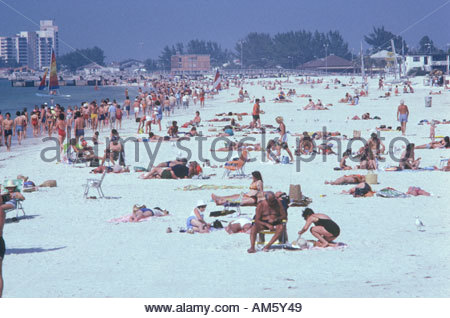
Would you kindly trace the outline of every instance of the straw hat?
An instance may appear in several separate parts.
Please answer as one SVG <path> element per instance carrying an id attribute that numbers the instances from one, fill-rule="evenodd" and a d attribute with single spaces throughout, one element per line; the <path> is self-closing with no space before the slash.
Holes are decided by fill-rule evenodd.
<path id="1" fill-rule="evenodd" d="M 16 184 L 12 181 L 14 180 L 8 180 L 4 186 L 6 188 L 16 188 Z"/>
<path id="2" fill-rule="evenodd" d="M 205 206 L 207 206 L 206 202 L 202 200 L 198 200 L 197 203 L 196 207 Z"/>

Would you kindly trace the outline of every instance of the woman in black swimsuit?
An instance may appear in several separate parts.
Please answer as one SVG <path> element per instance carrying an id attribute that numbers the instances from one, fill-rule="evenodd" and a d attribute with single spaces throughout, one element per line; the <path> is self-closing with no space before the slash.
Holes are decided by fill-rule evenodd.
<path id="1" fill-rule="evenodd" d="M 328 216 L 324 214 L 316 213 L 310 208 L 306 208 L 302 215 L 306 222 L 304 226 L 298 233 L 300 236 L 308 230 L 313 222 L 315 226 L 312 227 L 310 231 L 311 231 L 312 235 L 318 239 L 320 243 L 319 247 L 326 247 L 334 244 L 329 244 L 338 237 L 340 233 L 340 229 L 338 225 Z"/>

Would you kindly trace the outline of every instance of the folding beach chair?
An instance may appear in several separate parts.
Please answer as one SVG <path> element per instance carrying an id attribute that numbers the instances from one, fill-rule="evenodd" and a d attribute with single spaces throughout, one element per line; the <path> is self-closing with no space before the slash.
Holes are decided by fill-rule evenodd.
<path id="1" fill-rule="evenodd" d="M 92 178 L 87 179 L 87 183 L 84 185 L 83 186 L 85 187 L 84 194 L 84 198 L 87 198 L 90 188 L 96 188 L 99 195 L 99 198 L 103 198 L 105 197 L 103 192 L 102 189 L 102 184 L 104 179 L 107 172 L 107 169 L 105 169 L 100 179 L 96 179 Z"/>
<path id="2" fill-rule="evenodd" d="M 16 218 L 18 217 L 19 211 L 22 211 L 23 216 L 25 216 L 26 215 L 22 204 L 22 200 L 16 200 L 17 204 L 16 203 L 16 208 L 8 209 L 3 212 L 7 213 L 15 211 L 16 211 Z M 10 180 L 5 180 L 3 183 L 3 188 L 5 188 L 5 186 L 8 182 L 12 182 L 15 186 L 16 184 L 16 189 L 18 192 L 22 192 L 23 184 L 23 180 L 21 179 L 14 179 Z"/>
<path id="3" fill-rule="evenodd" d="M 282 224 L 283 228 L 282 232 L 278 240 L 270 247 L 273 248 L 282 248 L 287 241 L 288 240 L 286 226 L 287 220 L 282 220 Z M 258 248 L 262 248 L 269 243 L 269 239 L 266 243 L 265 239 L 265 235 L 273 235 L 277 232 L 275 231 L 267 230 L 263 230 L 258 232 L 257 246 Z"/>
<path id="4" fill-rule="evenodd" d="M 236 210 L 237 215 L 232 215 L 235 216 L 240 216 L 241 214 L 240 206 L 242 201 L 243 195 L 245 193 L 241 192 L 240 195 L 239 199 L 230 201 L 227 201 L 224 205 L 224 211 L 228 211 L 227 212 L 231 209 L 229 208 L 235 208 Z"/>
<path id="5" fill-rule="evenodd" d="M 225 171 L 224 172 L 223 178 L 227 177 L 230 178 L 244 178 L 248 176 L 245 174 L 244 167 L 248 159 L 248 151 L 244 150 L 241 155 L 239 159 L 227 162 L 224 167 Z"/>

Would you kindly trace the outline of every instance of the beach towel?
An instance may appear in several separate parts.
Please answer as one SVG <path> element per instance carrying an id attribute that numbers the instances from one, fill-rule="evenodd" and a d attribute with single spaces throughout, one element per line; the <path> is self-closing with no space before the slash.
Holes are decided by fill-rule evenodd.
<path id="1" fill-rule="evenodd" d="M 146 221 L 151 218 L 150 216 L 148 217 L 143 218 L 136 222 L 132 222 L 130 221 L 131 215 L 126 215 L 118 218 L 114 218 L 108 221 L 110 223 L 116 223 L 114 224 L 123 223 L 133 223 L 142 222 Z"/>
<path id="2" fill-rule="evenodd" d="M 380 190 L 376 193 L 378 195 L 376 196 L 387 198 L 404 198 L 409 197 L 409 195 L 405 193 L 399 191 L 393 188 L 388 187 Z"/>
<path id="3" fill-rule="evenodd" d="M 209 190 L 228 189 L 242 189 L 246 188 L 243 186 L 223 185 L 214 185 L 208 184 L 210 185 L 199 185 L 201 186 L 195 185 L 187 185 L 183 187 L 176 188 L 175 190 L 184 191 L 190 191 L 205 190 Z M 266 188 L 270 188 L 268 187 L 266 186 Z"/>

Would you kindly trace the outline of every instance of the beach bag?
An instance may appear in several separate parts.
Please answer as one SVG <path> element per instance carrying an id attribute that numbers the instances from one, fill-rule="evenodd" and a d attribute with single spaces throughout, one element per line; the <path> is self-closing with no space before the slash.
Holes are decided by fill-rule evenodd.
<path id="1" fill-rule="evenodd" d="M 289 190 L 289 197 L 292 203 L 293 202 L 298 202 L 302 200 L 302 196 L 301 187 L 300 185 L 295 185 L 291 184 Z"/>
<path id="2" fill-rule="evenodd" d="M 369 170 L 369 171 L 365 178 L 367 183 L 370 184 L 378 184 L 378 178 L 377 180 L 378 175 L 376 174 L 371 170 Z"/>
<path id="3" fill-rule="evenodd" d="M 219 229 L 223 228 L 223 226 L 221 222 L 222 221 L 216 220 L 215 220 L 212 225 L 215 229 Z"/>
<path id="4" fill-rule="evenodd" d="M 285 156 L 282 156 L 281 160 L 281 164 L 289 164 L 289 157 Z"/>

